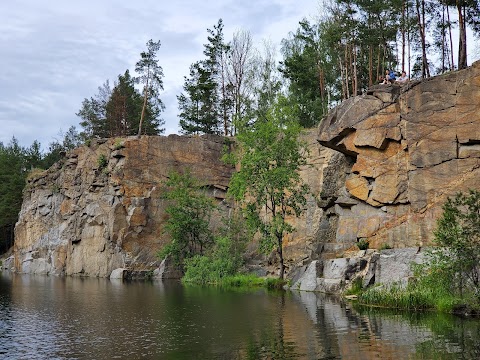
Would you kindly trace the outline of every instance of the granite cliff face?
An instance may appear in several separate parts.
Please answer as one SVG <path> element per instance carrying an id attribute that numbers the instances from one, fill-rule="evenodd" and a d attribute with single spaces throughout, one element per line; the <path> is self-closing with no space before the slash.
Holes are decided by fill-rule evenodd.
<path id="1" fill-rule="evenodd" d="M 355 248 L 359 239 L 368 239 L 371 248 L 378 248 L 385 244 L 395 248 L 422 246 L 431 243 L 436 222 L 446 197 L 471 188 L 480 189 L 480 61 L 470 68 L 421 82 L 413 82 L 405 88 L 383 85 L 370 89 L 366 95 L 349 99 L 330 112 L 319 128 L 307 131 L 304 137 L 310 148 L 308 164 L 300 173 L 311 189 L 305 213 L 298 219 L 291 219 L 297 229 L 284 240 L 284 253 L 287 270 L 293 277 L 295 269 L 304 269 L 313 260 L 323 260 L 337 257 Z M 93 143 L 69 153 L 63 162 L 30 179 L 24 194 L 24 201 L 16 228 L 14 255 L 16 272 L 96 276 L 109 276 L 114 269 L 152 270 L 160 265 L 155 253 L 169 240 L 163 231 L 166 204 L 162 198 L 162 184 L 171 170 L 181 171 L 187 168 L 209 188 L 212 196 L 218 200 L 221 211 L 227 211 L 224 200 L 230 177 L 234 169 L 220 162 L 225 139 L 214 136 L 171 136 L 165 137 L 150 137 L 115 139 Z M 275 258 L 258 256 L 253 245 L 248 250 L 252 270 L 275 273 Z"/>
<path id="2" fill-rule="evenodd" d="M 116 268 L 151 269 L 159 266 L 156 254 L 168 239 L 163 232 L 163 224 L 165 220 L 165 204 L 162 198 L 162 185 L 171 170 L 182 171 L 188 168 L 209 188 L 212 196 L 221 201 L 224 197 L 233 168 L 227 166 L 220 161 L 224 140 L 216 136 L 187 137 L 173 135 L 166 137 L 148 137 L 120 139 L 109 139 L 76 149 L 67 155 L 64 161 L 58 163 L 48 170 L 30 179 L 25 190 L 22 208 L 16 228 L 14 251 L 16 271 L 29 273 L 79 275 L 106 277 Z"/>
<path id="3" fill-rule="evenodd" d="M 480 189 L 480 62 L 476 62 L 471 68 L 437 77 L 421 82 L 414 82 L 405 88 L 381 85 L 372 88 L 365 95 L 349 99 L 330 112 L 319 128 L 318 139 L 322 145 L 336 150 L 345 156 L 339 160 L 344 169 L 337 174 L 338 181 L 324 174 L 334 184 L 324 183 L 319 203 L 327 216 L 323 220 L 325 232 L 330 232 L 330 238 L 323 237 L 330 246 L 326 251 L 338 252 L 349 248 L 362 238 L 368 239 L 371 247 L 379 248 L 384 244 L 394 247 L 422 246 L 431 243 L 437 219 L 441 213 L 441 208 L 447 197 L 469 189 Z"/>

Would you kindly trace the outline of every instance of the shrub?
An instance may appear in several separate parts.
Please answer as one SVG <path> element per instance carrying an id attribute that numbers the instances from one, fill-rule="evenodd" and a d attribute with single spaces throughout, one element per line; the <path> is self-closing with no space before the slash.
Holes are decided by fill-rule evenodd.
<path id="1" fill-rule="evenodd" d="M 428 261 L 430 272 L 437 274 L 436 279 L 444 284 L 447 283 L 449 290 L 463 298 L 473 294 L 480 305 L 480 249 L 479 245 L 480 241 L 480 191 L 470 190 L 468 194 L 458 193 L 453 199 L 449 198 L 443 207 L 443 213 L 438 222 L 435 237 L 436 243 L 442 250 L 430 251 Z"/>
<path id="2" fill-rule="evenodd" d="M 116 139 L 113 146 L 114 148 L 114 150 L 118 150 L 124 147 L 122 139 Z"/>
<path id="3" fill-rule="evenodd" d="M 380 246 L 379 250 L 383 250 L 392 249 L 392 248 L 388 243 L 384 243 Z"/>
<path id="4" fill-rule="evenodd" d="M 367 250 L 369 247 L 369 241 L 367 239 L 363 238 L 361 238 L 357 243 L 357 247 L 361 250 Z"/>
<path id="5" fill-rule="evenodd" d="M 108 163 L 108 159 L 107 159 L 106 155 L 102 154 L 100 154 L 97 159 L 97 165 L 100 170 L 102 170 L 106 167 Z"/>
<path id="6" fill-rule="evenodd" d="M 196 255 L 191 258 L 184 260 L 185 270 L 185 275 L 183 279 L 186 282 L 193 282 L 201 284 L 216 284 L 226 277 L 235 275 L 242 264 L 241 256 L 237 253 L 231 253 L 232 241 L 226 237 L 216 237 L 213 249 L 209 255 Z"/>
<path id="7" fill-rule="evenodd" d="M 46 171 L 40 168 L 34 168 L 30 170 L 27 175 L 26 180 L 29 181 L 38 177 L 44 173 Z"/>
<path id="8" fill-rule="evenodd" d="M 363 281 L 361 277 L 357 277 L 351 282 L 350 286 L 344 293 L 344 295 L 357 295 L 361 293 L 363 288 Z"/>

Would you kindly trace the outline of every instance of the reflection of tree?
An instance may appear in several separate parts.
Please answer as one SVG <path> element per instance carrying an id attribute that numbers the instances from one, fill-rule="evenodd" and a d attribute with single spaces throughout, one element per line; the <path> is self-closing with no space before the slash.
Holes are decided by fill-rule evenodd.
<path id="1" fill-rule="evenodd" d="M 414 358 L 423 359 L 427 358 L 444 359 L 480 359 L 480 322 L 476 319 L 464 319 L 445 314 L 427 314 L 423 316 L 410 320 L 413 325 L 426 327 L 432 331 L 433 337 L 429 340 L 418 343 L 415 347 L 416 352 Z"/>
<path id="2" fill-rule="evenodd" d="M 436 313 L 400 312 L 396 310 L 356 307 L 357 317 L 368 317 L 373 337 L 383 339 L 391 334 L 385 326 L 386 322 L 391 321 L 390 326 L 397 327 L 396 331 L 400 336 L 394 342 L 396 353 L 402 345 L 413 350 L 408 358 L 417 359 L 480 359 L 480 322 L 476 319 L 466 319 L 447 314 Z M 403 321 L 406 325 L 402 326 Z"/>
<path id="3" fill-rule="evenodd" d="M 283 291 L 278 293 L 274 306 L 273 313 L 277 320 L 272 322 L 271 326 L 264 327 L 258 338 L 250 338 L 246 348 L 247 350 L 247 359 L 251 360 L 266 359 L 284 360 L 289 359 L 296 359 L 304 355 L 303 354 L 299 354 L 297 345 L 292 341 L 286 340 L 284 319 L 286 314 L 285 297 L 286 295 Z"/>

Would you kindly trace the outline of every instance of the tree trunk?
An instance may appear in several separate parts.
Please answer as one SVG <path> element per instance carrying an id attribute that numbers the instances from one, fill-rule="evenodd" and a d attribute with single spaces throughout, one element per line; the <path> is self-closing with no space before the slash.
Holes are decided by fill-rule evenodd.
<path id="1" fill-rule="evenodd" d="M 370 88 L 373 84 L 373 48 L 370 44 L 369 49 L 369 86 Z"/>
<path id="2" fill-rule="evenodd" d="M 353 77 L 354 85 L 353 92 L 353 96 L 357 96 L 358 94 L 358 84 L 357 65 L 357 57 L 356 46 L 354 43 L 353 48 Z"/>
<path id="3" fill-rule="evenodd" d="M 426 78 L 427 76 L 427 72 L 428 64 L 426 54 L 426 44 L 424 23 L 422 22 L 422 18 L 420 10 L 420 1 L 416 0 L 416 5 L 417 19 L 419 28 L 419 32 L 422 50 L 422 78 Z M 423 4 L 423 0 L 422 1 L 422 6 Z"/>
<path id="4" fill-rule="evenodd" d="M 461 1 L 457 0 L 456 3 L 458 12 L 459 26 L 459 42 L 458 65 L 458 69 L 463 69 L 467 67 L 467 54 L 466 31 L 466 27 L 464 13 L 465 8 L 461 6 Z"/>
<path id="5" fill-rule="evenodd" d="M 276 234 L 278 245 L 277 251 L 279 256 L 280 264 L 280 268 L 279 279 L 284 279 L 285 268 L 284 264 L 283 251 L 282 247 L 283 243 L 283 238 L 282 234 Z"/>
<path id="6" fill-rule="evenodd" d="M 149 75 L 150 71 L 148 71 L 147 74 L 147 80 L 145 85 L 144 94 L 144 100 L 142 108 L 141 117 L 140 119 L 139 126 L 138 136 L 140 136 L 142 131 L 142 126 L 144 118 L 146 106 L 147 104 L 148 95 L 148 91 Z"/>
<path id="7" fill-rule="evenodd" d="M 402 37 L 402 72 L 405 71 L 405 67 L 406 45 L 405 41 L 406 29 L 405 30 L 406 23 L 406 7 L 405 0 L 403 0 L 402 3 L 402 25 L 401 29 Z"/>
<path id="8" fill-rule="evenodd" d="M 379 45 L 378 49 L 377 60 L 377 64 L 376 77 L 377 81 L 379 81 L 380 75 L 380 66 L 381 50 L 381 46 Z"/>
<path id="9" fill-rule="evenodd" d="M 446 68 L 445 64 L 446 60 L 446 55 L 445 57 L 446 49 L 446 45 L 445 47 L 446 42 L 445 25 L 445 10 L 446 6 L 443 6 L 442 13 L 442 68 L 441 72 L 444 73 Z"/>
<path id="10" fill-rule="evenodd" d="M 348 44 L 349 43 L 345 44 L 345 51 L 344 58 L 345 64 L 344 62 L 345 68 L 345 88 L 346 90 L 345 99 L 348 99 L 349 97 L 349 90 L 348 71 Z"/>
<path id="11" fill-rule="evenodd" d="M 343 64 L 339 54 L 338 58 L 340 70 L 341 77 L 342 91 L 342 97 L 344 101 L 345 99 L 345 92 L 346 94 L 345 88 L 344 73 L 343 68 Z"/>
<path id="12" fill-rule="evenodd" d="M 454 62 L 453 48 L 452 31 L 451 23 L 450 19 L 449 8 L 448 6 L 446 7 L 447 13 L 447 18 L 449 31 L 450 47 L 450 55 L 451 59 L 450 70 L 452 71 L 455 69 Z"/>

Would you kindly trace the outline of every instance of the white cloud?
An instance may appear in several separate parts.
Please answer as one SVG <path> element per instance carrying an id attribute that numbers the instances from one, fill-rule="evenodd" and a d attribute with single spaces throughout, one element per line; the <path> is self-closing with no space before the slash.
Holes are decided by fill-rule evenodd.
<path id="1" fill-rule="evenodd" d="M 135 64 L 149 39 L 161 40 L 162 46 L 158 54 L 165 74 L 163 99 L 167 107 L 163 117 L 166 121 L 166 134 L 178 131 L 176 96 L 182 91 L 183 77 L 188 74 L 190 64 L 203 58 L 203 45 L 207 40 L 207 28 L 212 28 L 221 17 L 225 25 L 224 33 L 227 41 L 237 29 L 249 30 L 257 43 L 264 37 L 268 37 L 277 42 L 295 28 L 301 17 L 309 16 L 317 7 L 315 1 L 299 0 L 246 0 L 210 1 L 180 0 L 165 2 L 146 0 L 140 2 L 105 0 L 74 2 L 59 0 L 40 1 L 34 0 L 17 0 L 13 2 L 0 2 L 0 46 L 2 53 L 0 60 L 0 141 L 6 143 L 15 135 L 23 146 L 30 145 L 36 138 L 46 147 L 58 134 L 60 129 L 67 130 L 72 124 L 78 127 L 79 119 L 75 116 L 83 99 L 95 95 L 99 86 L 109 79 L 111 83 L 128 68 L 132 73 Z"/>

